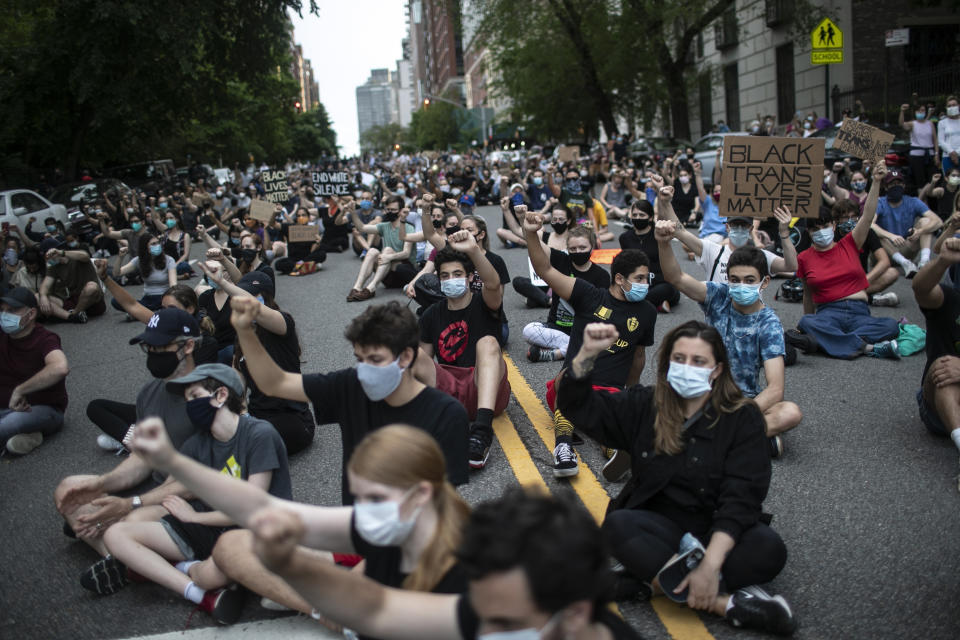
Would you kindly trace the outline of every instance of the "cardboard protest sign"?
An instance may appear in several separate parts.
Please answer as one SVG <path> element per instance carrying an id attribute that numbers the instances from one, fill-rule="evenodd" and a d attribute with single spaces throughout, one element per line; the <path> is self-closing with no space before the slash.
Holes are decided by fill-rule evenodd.
<path id="1" fill-rule="evenodd" d="M 268 224 L 273 221 L 276 209 L 274 204 L 266 201 L 267 200 L 252 200 L 249 209 L 249 216 L 266 224 Z"/>
<path id="2" fill-rule="evenodd" d="M 557 151 L 558 163 L 574 163 L 579 161 L 580 153 L 580 147 L 576 145 L 569 146 L 565 145 L 561 145 Z"/>
<path id="3" fill-rule="evenodd" d="M 288 193 L 288 179 L 286 171 L 280 169 L 278 170 L 269 170 L 261 173 L 261 179 L 265 192 L 265 200 L 272 203 L 279 204 L 285 203 L 290 197 Z"/>
<path id="4" fill-rule="evenodd" d="M 883 160 L 895 136 L 882 130 L 849 118 L 844 118 L 843 122 L 836 135 L 833 148 L 849 153 L 856 157 L 876 163 Z"/>
<path id="5" fill-rule="evenodd" d="M 528 257 L 528 269 L 529 277 L 531 282 L 534 286 L 543 287 L 549 287 L 549 285 L 544 281 L 540 277 L 536 272 L 531 261 L 530 261 Z"/>
<path id="6" fill-rule="evenodd" d="M 317 196 L 335 196 L 350 195 L 350 182 L 349 173 L 342 171 L 315 171 L 311 173 L 314 191 Z"/>
<path id="7" fill-rule="evenodd" d="M 290 225 L 288 228 L 288 238 L 289 242 L 305 242 L 314 241 L 318 232 L 318 227 L 311 225 Z"/>
<path id="8" fill-rule="evenodd" d="M 612 264 L 613 259 L 621 252 L 621 249 L 598 249 L 591 252 L 591 261 L 597 264 Z"/>
<path id="9" fill-rule="evenodd" d="M 721 185 L 720 216 L 772 217 L 777 207 L 786 206 L 795 217 L 817 217 L 819 213 L 821 184 L 823 180 L 824 138 L 778 138 L 762 136 L 730 136 L 725 139 L 724 144 Z"/>

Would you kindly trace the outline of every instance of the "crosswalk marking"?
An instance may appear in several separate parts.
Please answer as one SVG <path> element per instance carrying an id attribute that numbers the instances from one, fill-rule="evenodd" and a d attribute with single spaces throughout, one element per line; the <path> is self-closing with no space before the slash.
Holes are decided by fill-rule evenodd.
<path id="1" fill-rule="evenodd" d="M 552 416 L 509 356 L 504 354 L 510 385 L 514 395 L 540 439 L 552 455 L 553 449 Z M 662 597 L 651 599 L 651 604 L 670 636 L 676 640 L 715 640 L 695 611 Z M 570 485 L 599 525 L 603 520 L 609 500 L 609 496 L 590 468 L 580 460 L 580 472 L 569 480 Z M 524 445 L 515 432 L 505 435 L 511 443 L 511 452 L 508 459 L 516 475 L 518 466 L 525 468 L 525 474 L 529 475 L 529 466 L 533 466 L 540 485 L 546 486 L 529 453 L 524 448 L 522 453 L 526 460 L 516 461 L 510 457 L 519 458 L 521 453 L 512 447 Z M 504 441 L 495 425 L 495 432 L 503 447 Z M 518 480 L 524 485 L 524 480 L 517 474 Z M 508 418 L 506 422 L 513 429 Z"/>

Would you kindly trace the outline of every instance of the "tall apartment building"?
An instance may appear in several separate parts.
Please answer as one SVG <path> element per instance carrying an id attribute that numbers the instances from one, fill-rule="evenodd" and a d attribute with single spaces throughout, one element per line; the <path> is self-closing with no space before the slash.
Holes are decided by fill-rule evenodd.
<path id="1" fill-rule="evenodd" d="M 292 72 L 299 85 L 298 101 L 300 102 L 302 111 L 307 111 L 317 107 L 319 104 L 319 91 L 318 84 L 315 80 L 311 64 L 309 60 L 303 57 L 302 45 L 294 44 L 291 51 L 292 57 Z"/>
<path id="2" fill-rule="evenodd" d="M 369 78 L 365 84 L 356 88 L 356 94 L 359 132 L 361 137 L 365 131 L 371 127 L 399 121 L 397 109 L 396 88 L 391 70 L 385 69 L 373 69 Z"/>
<path id="3" fill-rule="evenodd" d="M 409 39 L 411 43 L 411 58 L 415 102 L 419 108 L 425 98 L 431 95 L 449 97 L 464 103 L 464 65 L 463 40 L 459 25 L 460 21 L 453 18 L 460 15 L 460 0 L 408 0 Z"/>
<path id="4" fill-rule="evenodd" d="M 394 77 L 396 90 L 395 94 L 397 103 L 398 123 L 405 128 L 410 125 L 413 111 L 417 108 L 417 102 L 415 97 L 414 76 L 414 67 L 412 59 L 412 47 L 409 38 L 402 41 L 403 57 L 397 61 L 397 69 Z"/>

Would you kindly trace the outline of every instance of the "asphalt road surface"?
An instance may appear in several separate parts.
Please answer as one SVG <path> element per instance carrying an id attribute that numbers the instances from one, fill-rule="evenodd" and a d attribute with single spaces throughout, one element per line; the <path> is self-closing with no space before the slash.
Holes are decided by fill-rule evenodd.
<path id="1" fill-rule="evenodd" d="M 803 356 L 787 373 L 787 398 L 797 402 L 806 416 L 800 426 L 785 437 L 786 455 L 774 463 L 773 481 L 765 506 L 789 550 L 788 565 L 769 589 L 788 598 L 801 624 L 796 638 L 956 638 L 959 627 L 956 532 L 960 530 L 957 487 L 957 452 L 949 441 L 930 437 L 920 423 L 914 398 L 924 360 L 923 354 L 897 361 L 867 359 L 841 361 Z M 0 638 L 124 638 L 183 630 L 193 607 L 178 596 L 155 585 L 135 584 L 110 597 L 98 597 L 79 587 L 78 574 L 98 558 L 89 548 L 64 536 L 51 497 L 58 480 L 67 474 L 107 472 L 119 459 L 96 448 L 97 429 L 84 417 L 86 402 L 99 397 L 131 402 L 148 377 L 142 352 L 126 341 L 143 329 L 112 310 L 86 325 L 55 325 L 72 368 L 68 381 L 70 404 L 64 429 L 24 459 L 0 458 L 0 506 L 3 514 L 0 595 Z M 603 462 L 596 444 L 590 442 L 579 448 L 584 464 L 575 483 L 552 477 L 552 436 L 542 398 L 545 382 L 556 374 L 559 364 L 527 362 L 521 332 L 524 323 L 545 318 L 546 310 L 528 308 L 511 288 L 504 299 L 512 333 L 508 346 L 514 395 L 504 419 L 497 421 L 497 438 L 488 468 L 474 474 L 462 493 L 473 504 L 495 496 L 512 483 L 543 484 L 555 493 L 576 493 L 593 514 L 602 514 L 607 494 L 615 495 L 621 485 L 606 483 L 598 473 Z M 354 357 L 342 334 L 346 323 L 366 306 L 402 297 L 400 292 L 380 290 L 371 302 L 345 303 L 360 262 L 351 254 L 331 255 L 321 272 L 301 278 L 279 278 L 277 300 L 297 321 L 306 373 L 352 366 Z M 758 638 L 707 615 L 698 615 L 658 598 L 651 603 L 621 605 L 624 616 L 645 638 Z M 337 427 L 319 426 L 313 447 L 290 460 L 296 500 L 331 505 L 339 503 L 340 447 Z M 263 638 L 276 622 L 251 627 L 251 621 L 282 617 L 260 608 L 257 600 L 250 597 L 241 622 L 226 633 Z M 924 324 L 906 280 L 895 283 L 901 307 L 873 309 L 873 313 Z M 658 316 L 655 349 L 666 331 L 685 320 L 703 318 L 699 307 L 685 298 L 672 314 Z M 800 304 L 772 300 L 776 280 L 763 296 L 790 328 L 801 316 Z M 527 274 L 526 252 L 495 247 L 514 276 Z M 209 616 L 199 612 L 190 620 L 190 628 L 214 626 Z M 701 270 L 678 251 L 683 269 L 702 278 Z M 652 383 L 655 358 L 650 354 L 641 382 Z M 489 206 L 481 211 L 496 229 L 499 211 Z M 557 579 L 563 580 L 564 558 L 556 558 Z M 277 635 L 291 636 L 279 626 Z"/>

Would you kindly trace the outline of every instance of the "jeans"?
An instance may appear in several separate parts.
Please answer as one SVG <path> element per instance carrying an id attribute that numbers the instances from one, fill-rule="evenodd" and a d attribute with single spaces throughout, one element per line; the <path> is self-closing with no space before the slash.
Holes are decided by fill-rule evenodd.
<path id="1" fill-rule="evenodd" d="M 190 265 L 189 261 L 185 261 L 176 265 L 177 276 L 190 275 L 195 273 Z"/>
<path id="2" fill-rule="evenodd" d="M 871 317 L 867 302 L 859 300 L 841 300 L 818 305 L 816 313 L 804 315 L 798 324 L 799 329 L 813 338 L 824 352 L 832 357 L 850 359 L 860 354 L 865 344 L 872 344 L 898 336 L 899 325 L 896 319 L 883 317 Z"/>
<path id="3" fill-rule="evenodd" d="M 0 410 L 0 443 L 4 446 L 9 438 L 19 434 L 40 432 L 45 435 L 49 435 L 62 429 L 64 417 L 63 413 L 51 407 L 43 405 L 32 405 L 29 411 L 23 412 L 6 409 Z"/>
<path id="4" fill-rule="evenodd" d="M 608 514 L 602 526 L 602 530 L 609 543 L 614 556 L 636 578 L 649 583 L 672 556 L 677 552 L 681 538 L 687 531 L 669 518 L 654 511 L 623 509 Z M 779 535 L 765 524 L 758 523 L 743 532 L 721 567 L 721 591 L 732 592 L 742 587 L 770 582 L 778 575 L 785 565 L 787 554 L 786 547 Z M 706 547 L 709 542 L 708 531 L 690 531 Z"/>

